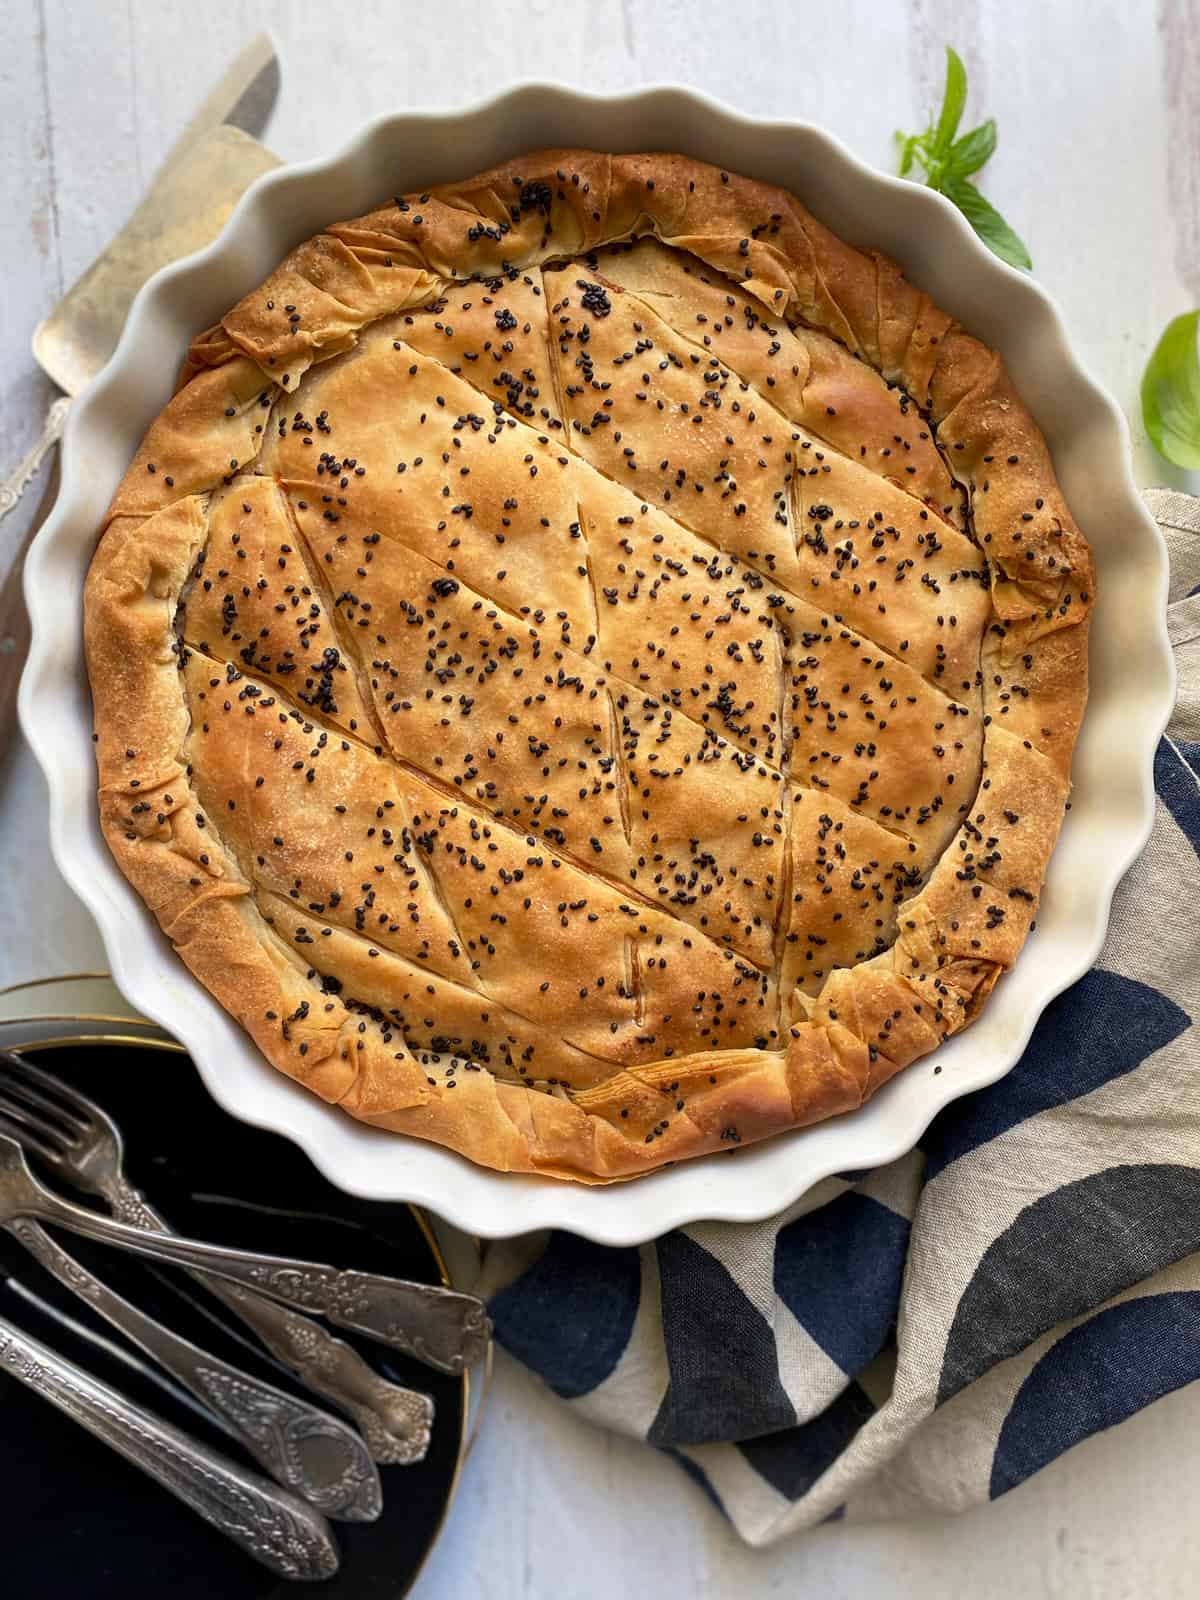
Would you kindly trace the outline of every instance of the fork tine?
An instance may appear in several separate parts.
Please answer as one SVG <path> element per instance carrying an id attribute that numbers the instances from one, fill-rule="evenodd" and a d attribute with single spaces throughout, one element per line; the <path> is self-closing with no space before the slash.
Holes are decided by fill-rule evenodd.
<path id="1" fill-rule="evenodd" d="M 72 1112 L 81 1123 L 93 1120 L 108 1124 L 111 1120 L 103 1109 L 74 1086 L 59 1078 L 20 1055 L 6 1050 L 0 1050 L 0 1086 L 7 1079 L 23 1080 L 31 1086 L 36 1086 L 61 1103 L 64 1109 Z"/>
<path id="2" fill-rule="evenodd" d="M 11 1121 L 19 1123 L 51 1145 L 61 1149 L 73 1142 L 70 1131 L 42 1116 L 34 1109 L 0 1090 L 0 1111 Z"/>
<path id="3" fill-rule="evenodd" d="M 62 1159 L 60 1151 L 42 1138 L 37 1132 L 0 1111 L 0 1132 L 14 1139 L 24 1148 L 34 1151 L 47 1162 L 55 1166 L 59 1165 Z"/>
<path id="4" fill-rule="evenodd" d="M 64 1137 L 75 1136 L 86 1129 L 88 1123 L 76 1113 L 64 1107 L 32 1085 L 24 1082 L 18 1077 L 0 1072 L 0 1103 L 18 1103 L 31 1110 L 43 1113 L 43 1121 L 48 1120 L 55 1122 L 61 1127 Z"/>

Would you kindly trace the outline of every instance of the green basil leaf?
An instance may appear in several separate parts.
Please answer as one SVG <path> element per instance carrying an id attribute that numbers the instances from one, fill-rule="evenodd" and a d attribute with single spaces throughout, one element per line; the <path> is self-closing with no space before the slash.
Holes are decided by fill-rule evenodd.
<path id="1" fill-rule="evenodd" d="M 933 141 L 932 154 L 935 159 L 944 159 L 954 139 L 964 108 L 967 90 L 967 78 L 963 63 L 952 47 L 946 46 L 947 70 L 943 102 Z"/>
<path id="2" fill-rule="evenodd" d="M 927 129 L 925 133 L 906 136 L 897 130 L 894 137 L 900 148 L 900 162 L 897 175 L 904 177 L 909 176 L 915 164 L 919 164 L 928 173 L 930 169 L 929 147 L 932 136 L 932 129 Z"/>
<path id="3" fill-rule="evenodd" d="M 979 170 L 993 154 L 997 143 L 997 129 L 993 119 L 989 119 L 953 144 L 946 159 L 947 168 L 954 176 L 965 177 Z"/>
<path id="4" fill-rule="evenodd" d="M 947 178 L 942 190 L 964 214 L 977 234 L 996 255 L 1011 265 L 1029 271 L 1033 265 L 1027 249 L 1016 233 L 1000 214 L 972 183 L 960 178 Z"/>
<path id="5" fill-rule="evenodd" d="M 1151 357 L 1144 374 L 1141 391 L 1143 418 L 1147 432 L 1156 449 L 1168 460 L 1185 469 L 1200 470 L 1200 356 L 1198 352 L 1198 334 L 1200 330 L 1200 309 L 1177 317 L 1169 323 Z"/>

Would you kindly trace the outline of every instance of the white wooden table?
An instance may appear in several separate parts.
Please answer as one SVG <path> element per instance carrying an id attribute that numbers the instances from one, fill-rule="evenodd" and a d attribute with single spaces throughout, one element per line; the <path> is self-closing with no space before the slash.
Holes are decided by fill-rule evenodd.
<path id="1" fill-rule="evenodd" d="M 7 0 L 0 66 L 0 467 L 7 468 L 31 440 L 48 393 L 28 354 L 30 329 L 121 223 L 197 100 L 252 30 L 269 27 L 281 54 L 284 87 L 268 141 L 285 158 L 306 158 L 335 148 L 367 118 L 397 107 L 459 104 L 519 78 L 545 78 L 601 91 L 675 78 L 762 116 L 798 115 L 830 127 L 865 161 L 891 167 L 893 128 L 916 129 L 940 92 L 944 42 L 954 43 L 970 70 L 969 116 L 996 115 L 1001 139 L 983 186 L 1029 243 L 1039 278 L 1061 304 L 1077 350 L 1130 413 L 1140 482 L 1183 482 L 1149 451 L 1137 420 L 1137 387 L 1146 356 L 1169 316 L 1200 302 L 1200 0 L 907 0 L 725 0 L 621 0 L 616 6 L 540 0 L 417 6 L 410 0 L 358 0 L 351 6 L 241 0 L 127 0 L 124 6 L 55 0 Z M 998 1503 L 952 1522 L 823 1529 L 766 1553 L 747 1552 L 670 1461 L 576 1421 L 523 1371 L 501 1358 L 492 1408 L 444 1538 L 418 1589 L 420 1600 L 568 1595 L 578 1600 L 660 1592 L 684 1595 L 960 1596 L 968 1585 L 975 1599 L 1193 1596 L 1200 1567 L 1200 1385 L 1166 1400 L 1109 1434 L 1092 1439 Z M 55 872 L 48 849 L 45 787 L 24 747 L 0 770 L 0 983 L 104 964 L 95 928 Z M 20 533 L 19 515 L 0 528 L 0 549 Z"/>

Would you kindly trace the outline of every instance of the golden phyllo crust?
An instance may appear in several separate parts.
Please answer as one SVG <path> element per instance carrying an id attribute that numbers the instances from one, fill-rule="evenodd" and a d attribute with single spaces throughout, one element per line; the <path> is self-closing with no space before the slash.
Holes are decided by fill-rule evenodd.
<path id="1" fill-rule="evenodd" d="M 893 1074 L 972 1020 L 1025 941 L 1065 807 L 1070 757 L 1086 698 L 1091 559 L 1058 488 L 1045 443 L 995 353 L 968 335 L 881 256 L 842 244 L 786 192 L 677 156 L 542 150 L 465 182 L 403 197 L 310 239 L 192 348 L 177 394 L 151 427 L 113 502 L 87 582 L 86 619 L 104 830 L 115 856 L 189 966 L 281 1070 L 362 1120 L 445 1144 L 484 1165 L 589 1181 L 623 1178 L 853 1109 Z"/>

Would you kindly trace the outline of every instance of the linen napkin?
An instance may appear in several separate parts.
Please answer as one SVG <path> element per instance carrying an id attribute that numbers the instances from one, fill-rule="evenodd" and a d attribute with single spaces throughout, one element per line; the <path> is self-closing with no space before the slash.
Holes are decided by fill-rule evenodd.
<path id="1" fill-rule="evenodd" d="M 752 1544 L 763 1545 L 822 1521 L 950 1513 L 1003 1494 L 1067 1449 L 1200 1375 L 1200 1036 L 1200 645 L 1200 500 L 1166 490 L 1146 494 L 1171 549 L 1169 624 L 1179 677 L 1178 704 L 1155 757 L 1156 815 L 1151 841 L 1118 889 L 1100 962 L 1048 1008 L 1019 1064 L 1002 1081 L 946 1108 L 910 1154 L 883 1168 L 828 1180 L 784 1213 L 762 1223 L 692 1225 L 639 1248 L 605 1248 L 559 1232 L 492 1246 L 483 1268 L 498 1340 L 583 1415 L 670 1453 Z"/>

